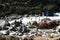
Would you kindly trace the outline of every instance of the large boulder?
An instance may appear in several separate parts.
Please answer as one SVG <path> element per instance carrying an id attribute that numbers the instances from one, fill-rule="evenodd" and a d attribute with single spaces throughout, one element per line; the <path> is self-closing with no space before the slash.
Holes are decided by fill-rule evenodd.
<path id="1" fill-rule="evenodd" d="M 7 24 L 9 23 L 5 20 L 3 19 L 0 19 L 0 27 L 2 28 Z"/>

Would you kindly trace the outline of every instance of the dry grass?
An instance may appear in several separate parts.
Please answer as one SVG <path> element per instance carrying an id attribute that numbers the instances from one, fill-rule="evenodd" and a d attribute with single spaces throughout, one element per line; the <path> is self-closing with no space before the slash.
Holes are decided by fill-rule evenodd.
<path id="1" fill-rule="evenodd" d="M 29 40 L 60 40 L 60 36 L 58 37 L 52 37 L 54 38 L 47 37 L 35 36 L 36 37 L 32 37 L 32 39 L 26 39 Z M 0 40 L 19 40 L 19 38 L 15 36 L 6 36 L 2 35 L 4 36 L 0 36 Z"/>
<path id="2" fill-rule="evenodd" d="M 19 38 L 15 36 L 10 36 L 0 35 L 0 40 L 19 40 Z"/>
<path id="3" fill-rule="evenodd" d="M 49 38 L 51 37 L 45 37 L 37 36 L 39 37 L 35 37 L 34 40 L 60 40 L 60 36 L 58 37 Z"/>

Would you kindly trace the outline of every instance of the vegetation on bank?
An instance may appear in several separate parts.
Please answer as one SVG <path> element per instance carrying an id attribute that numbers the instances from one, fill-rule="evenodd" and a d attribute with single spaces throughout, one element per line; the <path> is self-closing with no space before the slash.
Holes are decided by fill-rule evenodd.
<path id="1" fill-rule="evenodd" d="M 59 6 L 60 8 L 60 1 L 58 0 L 0 0 L 0 16 L 8 15 L 13 13 L 16 14 L 16 13 L 19 14 L 40 14 L 40 13 L 45 11 L 45 9 L 49 10 L 49 11 L 50 15 L 49 13 L 50 17 L 54 12 L 59 12 L 60 10 Z"/>

